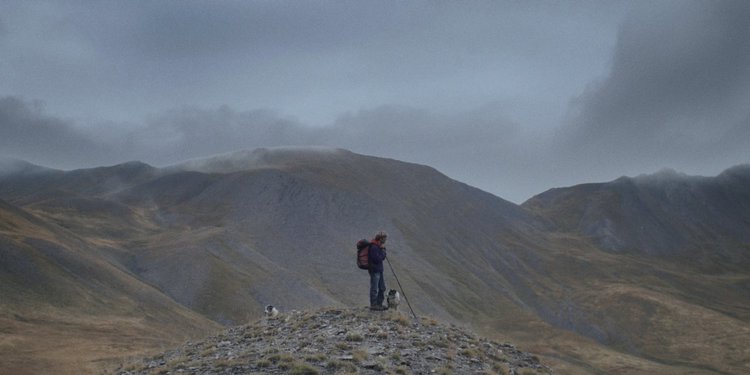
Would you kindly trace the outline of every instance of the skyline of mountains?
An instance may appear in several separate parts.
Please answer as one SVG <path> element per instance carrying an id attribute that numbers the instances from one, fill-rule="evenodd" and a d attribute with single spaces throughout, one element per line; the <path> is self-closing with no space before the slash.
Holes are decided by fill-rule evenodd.
<path id="1" fill-rule="evenodd" d="M 22 162 L 0 163 L 0 192 L 3 298 L 0 307 L 0 328 L 25 344 L 26 352 L 0 346 L 0 352 L 21 366 L 42 353 L 27 327 L 41 327 L 53 331 L 75 319 L 81 327 L 74 336 L 84 337 L 90 315 L 92 322 L 112 322 L 112 332 L 134 326 L 144 330 L 160 327 L 165 332 L 183 332 L 160 341 L 154 336 L 134 341 L 128 350 L 112 348 L 84 356 L 83 362 L 115 357 L 140 346 L 172 344 L 197 333 L 258 318 L 266 303 L 287 310 L 366 305 L 366 274 L 354 267 L 353 242 L 382 228 L 390 233 L 390 259 L 417 313 L 471 327 L 493 338 L 507 338 L 555 363 L 552 367 L 573 373 L 741 373 L 749 358 L 741 344 L 750 338 L 750 254 L 750 166 L 736 166 L 715 177 L 693 177 L 667 172 L 549 190 L 519 205 L 454 180 L 427 166 L 355 154 L 341 149 L 280 148 L 243 151 L 158 169 L 136 161 L 115 166 L 69 171 L 52 170 Z M 113 336 L 104 334 L 81 342 L 110 342 Z M 162 326 L 172 315 L 184 317 Z"/>

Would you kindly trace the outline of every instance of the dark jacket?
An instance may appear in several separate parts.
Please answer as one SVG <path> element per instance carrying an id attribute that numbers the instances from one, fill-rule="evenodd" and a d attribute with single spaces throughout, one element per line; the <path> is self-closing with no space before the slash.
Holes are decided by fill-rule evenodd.
<path id="1" fill-rule="evenodd" d="M 368 256 L 369 264 L 369 270 L 372 272 L 384 272 L 383 262 L 386 258 L 386 251 L 385 247 L 381 247 L 380 242 L 373 240 L 370 245 Z"/>

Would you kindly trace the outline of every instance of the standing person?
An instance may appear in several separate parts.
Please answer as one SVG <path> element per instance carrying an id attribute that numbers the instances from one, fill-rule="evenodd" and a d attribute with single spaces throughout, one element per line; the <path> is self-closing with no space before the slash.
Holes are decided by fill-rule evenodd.
<path id="1" fill-rule="evenodd" d="M 383 262 L 386 258 L 386 251 L 385 244 L 387 239 L 387 235 L 383 230 L 376 234 L 374 239 L 371 241 L 368 254 L 370 282 L 370 309 L 380 311 L 388 309 L 383 304 L 386 288 L 383 273 L 384 269 Z"/>

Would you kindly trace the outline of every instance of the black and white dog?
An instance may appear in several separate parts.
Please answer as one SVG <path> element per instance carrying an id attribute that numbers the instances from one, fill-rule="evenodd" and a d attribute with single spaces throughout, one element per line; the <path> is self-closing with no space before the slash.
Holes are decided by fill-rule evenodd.
<path id="1" fill-rule="evenodd" d="M 387 301 L 388 307 L 389 309 L 398 310 L 398 306 L 400 302 L 400 295 L 398 291 L 394 289 L 390 289 L 387 296 Z"/>
<path id="2" fill-rule="evenodd" d="M 266 317 L 271 318 L 275 318 L 279 313 L 278 309 L 275 307 L 271 305 L 267 305 L 265 308 L 264 313 Z"/>

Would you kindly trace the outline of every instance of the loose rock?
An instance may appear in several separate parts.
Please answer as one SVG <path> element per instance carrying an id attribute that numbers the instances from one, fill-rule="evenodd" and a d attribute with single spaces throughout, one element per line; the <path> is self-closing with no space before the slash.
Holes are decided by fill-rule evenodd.
<path id="1" fill-rule="evenodd" d="M 151 374 L 332 374 L 342 373 L 373 374 L 391 373 L 400 374 L 518 374 L 522 369 L 533 369 L 536 374 L 551 374 L 552 370 L 540 363 L 537 357 L 518 350 L 512 345 L 498 343 L 478 337 L 472 333 L 454 326 L 441 325 L 432 320 L 414 321 L 398 312 L 392 311 L 374 314 L 367 309 L 346 310 L 335 309 L 329 310 L 300 312 L 296 310 L 276 319 L 265 319 L 253 324 L 235 327 L 203 341 L 188 341 L 181 347 L 153 357 L 126 364 L 115 371 L 120 375 Z"/>

